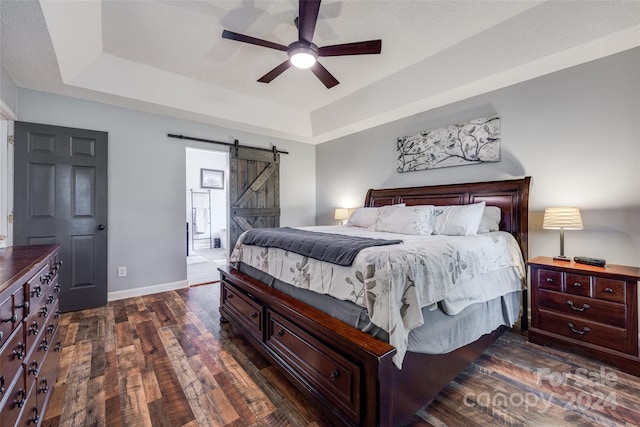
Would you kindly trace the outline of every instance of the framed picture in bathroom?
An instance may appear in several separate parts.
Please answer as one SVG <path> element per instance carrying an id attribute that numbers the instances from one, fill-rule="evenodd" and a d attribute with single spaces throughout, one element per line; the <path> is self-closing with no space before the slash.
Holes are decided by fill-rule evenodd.
<path id="1" fill-rule="evenodd" d="M 222 189 L 224 188 L 224 171 L 220 170 L 205 169 L 201 169 L 201 188 Z"/>

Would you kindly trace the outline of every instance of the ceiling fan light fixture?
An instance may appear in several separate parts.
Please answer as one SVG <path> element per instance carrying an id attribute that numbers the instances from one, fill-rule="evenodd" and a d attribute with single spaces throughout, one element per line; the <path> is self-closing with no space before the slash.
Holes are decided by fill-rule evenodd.
<path id="1" fill-rule="evenodd" d="M 302 69 L 307 69 L 313 66 L 317 61 L 318 52 L 311 47 L 307 46 L 297 46 L 292 48 L 288 51 L 288 55 L 292 64 L 297 68 Z"/>

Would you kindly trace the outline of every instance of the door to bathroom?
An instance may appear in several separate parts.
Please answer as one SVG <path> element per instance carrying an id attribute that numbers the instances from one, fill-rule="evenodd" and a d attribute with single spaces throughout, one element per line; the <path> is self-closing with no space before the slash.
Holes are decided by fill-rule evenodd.
<path id="1" fill-rule="evenodd" d="M 228 252 L 227 237 L 228 183 L 228 172 L 229 156 L 226 151 L 220 151 L 192 148 L 186 148 L 186 209 L 185 242 L 187 254 L 187 280 L 190 286 L 194 285 L 214 282 L 219 280 L 218 267 L 226 265 Z"/>

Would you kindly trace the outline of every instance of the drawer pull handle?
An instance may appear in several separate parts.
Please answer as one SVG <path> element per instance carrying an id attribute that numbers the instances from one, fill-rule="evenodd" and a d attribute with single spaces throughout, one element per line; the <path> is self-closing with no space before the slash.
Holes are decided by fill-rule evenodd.
<path id="1" fill-rule="evenodd" d="M 25 402 L 26 392 L 23 388 L 19 388 L 15 395 L 16 396 L 13 401 L 14 408 L 15 407 L 22 408 Z"/>
<path id="2" fill-rule="evenodd" d="M 340 371 L 339 373 L 338 369 L 335 369 L 330 372 L 329 377 L 331 381 L 335 382 L 338 377 L 340 376 Z"/>
<path id="3" fill-rule="evenodd" d="M 39 326 L 37 322 L 35 321 L 29 326 L 28 330 L 28 334 L 38 335 L 39 331 Z"/>
<path id="4" fill-rule="evenodd" d="M 52 323 L 53 324 L 48 325 L 47 328 L 47 333 L 52 334 L 55 332 L 56 326 L 56 325 Z"/>
<path id="5" fill-rule="evenodd" d="M 0 341 L 3 340 L 4 334 L 4 332 L 2 331 L 0 331 Z"/>
<path id="6" fill-rule="evenodd" d="M 61 352 L 62 350 L 62 346 L 60 341 L 57 342 L 59 343 L 57 343 L 55 348 L 54 349 L 55 352 Z"/>
<path id="7" fill-rule="evenodd" d="M 0 394 L 4 394 L 5 390 L 5 376 L 3 375 L 1 376 L 0 377 Z"/>
<path id="8" fill-rule="evenodd" d="M 28 370 L 29 373 L 35 376 L 37 376 L 38 372 L 38 365 L 37 361 L 33 361 L 30 366 Z"/>
<path id="9" fill-rule="evenodd" d="M 48 350 L 49 346 L 48 342 L 46 338 L 43 338 L 39 347 L 41 350 L 46 351 Z"/>
<path id="10" fill-rule="evenodd" d="M 613 293 L 613 289 L 608 287 L 606 288 L 605 289 L 605 293 L 613 294 L 611 293 Z"/>
<path id="11" fill-rule="evenodd" d="M 17 315 L 14 313 L 13 312 L 11 317 L 6 319 L 2 319 L 2 322 L 5 323 L 10 322 L 15 324 L 17 321 Z"/>
<path id="12" fill-rule="evenodd" d="M 586 334 L 586 333 L 590 332 L 590 328 L 586 327 L 584 327 L 582 331 L 579 331 L 575 329 L 573 323 L 568 323 L 568 327 L 570 328 L 572 332 L 582 335 Z"/>
<path id="13" fill-rule="evenodd" d="M 256 318 L 258 317 L 258 313 L 256 312 L 255 312 L 251 314 L 251 318 L 255 319 Z"/>
<path id="14" fill-rule="evenodd" d="M 35 297 L 34 296 L 38 298 L 41 296 L 41 286 L 35 286 L 31 291 L 31 298 Z"/>
<path id="15" fill-rule="evenodd" d="M 40 386 L 38 390 L 41 393 L 46 394 L 49 390 L 48 383 L 45 377 L 40 382 Z"/>
<path id="16" fill-rule="evenodd" d="M 574 288 L 580 288 L 583 286 L 580 283 L 576 282 L 573 284 Z"/>
<path id="17" fill-rule="evenodd" d="M 12 360 L 16 358 L 20 360 L 22 360 L 23 359 L 25 355 L 24 350 L 25 347 L 23 343 L 19 342 L 13 350 L 11 354 L 12 358 Z"/>
<path id="18" fill-rule="evenodd" d="M 577 311 L 582 312 L 590 308 L 591 308 L 590 305 L 585 303 L 582 308 L 581 308 L 574 306 L 574 305 L 573 301 L 569 300 L 568 299 L 567 303 L 573 310 Z"/>
<path id="19" fill-rule="evenodd" d="M 549 283 L 553 283 L 554 279 L 553 281 L 553 278 L 548 277 L 547 279 L 546 277 L 546 282 Z"/>
<path id="20" fill-rule="evenodd" d="M 283 329 L 279 329 L 277 333 L 277 336 L 282 337 L 284 334 L 285 333 Z"/>
<path id="21" fill-rule="evenodd" d="M 35 412 L 35 416 L 32 416 L 28 417 L 27 421 L 27 425 L 30 425 L 31 423 L 38 424 L 39 420 L 38 407 L 34 405 L 32 409 L 32 412 Z"/>
<path id="22" fill-rule="evenodd" d="M 232 299 L 233 295 L 234 294 L 229 293 L 231 294 L 228 294 L 227 299 Z"/>
<path id="23" fill-rule="evenodd" d="M 61 292 L 61 288 L 60 284 L 56 284 L 54 288 L 54 292 L 59 293 Z"/>
<path id="24" fill-rule="evenodd" d="M 59 319 L 61 317 L 61 313 L 60 310 L 57 310 L 54 315 L 55 320 L 56 319 Z"/>
<path id="25" fill-rule="evenodd" d="M 49 295 L 47 298 L 46 303 L 48 304 L 52 304 L 54 301 L 54 297 L 53 295 Z"/>
<path id="26" fill-rule="evenodd" d="M 39 317 L 47 317 L 48 313 L 48 308 L 45 306 L 44 306 L 40 309 L 39 313 Z"/>
<path id="27" fill-rule="evenodd" d="M 23 308 L 24 310 L 28 310 L 29 308 L 29 301 L 24 301 L 22 305 L 16 305 L 15 309 L 16 308 Z"/>

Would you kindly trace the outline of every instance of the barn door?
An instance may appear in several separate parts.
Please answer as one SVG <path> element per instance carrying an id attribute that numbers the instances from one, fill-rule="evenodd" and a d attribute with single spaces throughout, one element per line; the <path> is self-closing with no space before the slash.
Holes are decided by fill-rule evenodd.
<path id="1" fill-rule="evenodd" d="M 279 227 L 280 208 L 279 201 L 279 167 L 280 155 L 271 151 L 246 147 L 231 147 L 230 152 L 230 175 L 229 179 L 230 217 L 229 247 L 232 251 L 238 238 L 244 231 L 254 228 L 268 228 Z"/>

